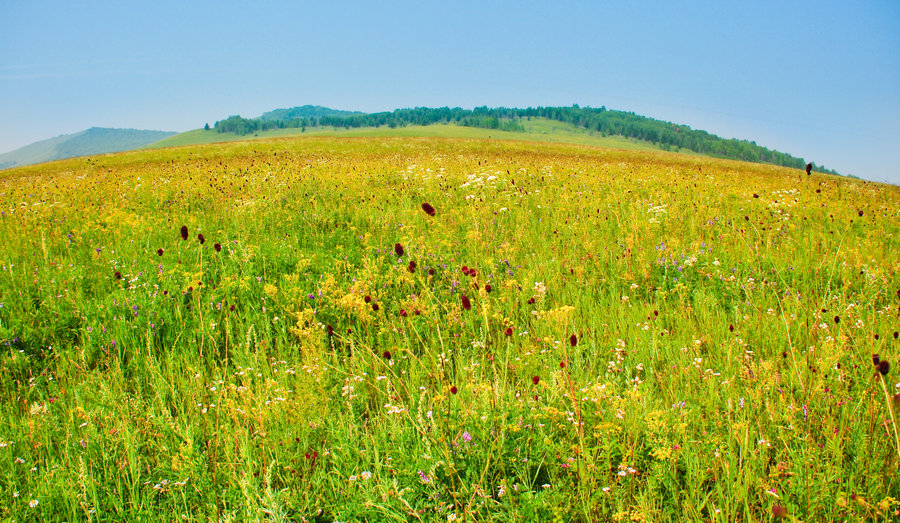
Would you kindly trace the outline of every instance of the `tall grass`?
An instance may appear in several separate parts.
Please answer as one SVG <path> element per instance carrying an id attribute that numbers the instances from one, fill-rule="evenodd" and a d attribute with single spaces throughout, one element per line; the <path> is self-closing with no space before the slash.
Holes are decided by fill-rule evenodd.
<path id="1" fill-rule="evenodd" d="M 780 168 L 661 153 L 604 150 L 568 145 L 409 138 L 304 138 L 199 146 L 80 159 L 6 171 L 0 185 L 0 517 L 19 520 L 146 519 L 316 521 L 554 520 L 559 521 L 760 520 L 779 515 L 805 520 L 895 518 L 900 494 L 897 433 L 900 193 L 896 187 L 804 174 Z M 890 363 L 879 373 L 872 354 Z"/>

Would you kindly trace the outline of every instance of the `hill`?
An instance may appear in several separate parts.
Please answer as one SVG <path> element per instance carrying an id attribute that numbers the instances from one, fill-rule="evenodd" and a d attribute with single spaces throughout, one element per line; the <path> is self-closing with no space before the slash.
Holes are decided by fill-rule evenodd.
<path id="1" fill-rule="evenodd" d="M 319 119 L 325 117 L 341 117 L 366 114 L 361 112 L 330 109 L 326 107 L 309 105 L 305 105 L 286 109 L 277 109 L 265 113 L 259 117 L 261 120 L 280 121 L 286 121 L 303 118 L 310 118 Z"/>
<path id="2" fill-rule="evenodd" d="M 455 139 L 492 139 L 543 142 L 566 143 L 631 150 L 659 151 L 664 149 L 657 144 L 621 136 L 604 136 L 600 133 L 566 123 L 542 118 L 535 118 L 522 122 L 523 131 L 507 131 L 451 124 L 413 125 L 396 127 L 358 127 L 352 128 L 328 126 L 317 126 L 304 129 L 294 128 L 278 128 L 255 132 L 249 135 L 243 135 L 233 132 L 217 132 L 213 130 L 198 129 L 178 134 L 146 146 L 148 149 L 250 140 L 266 140 L 270 139 L 307 136 L 336 137 L 429 137 Z M 677 151 L 694 154 L 690 151 L 678 149 Z"/>
<path id="3" fill-rule="evenodd" d="M 378 129 L 419 128 L 437 125 L 453 125 L 473 128 L 488 129 L 493 132 L 528 133 L 528 122 L 534 119 L 550 120 L 573 128 L 603 137 L 615 136 L 640 141 L 659 149 L 678 152 L 693 152 L 712 157 L 731 159 L 803 169 L 808 163 L 805 159 L 758 145 L 755 141 L 723 138 L 702 130 L 695 130 L 688 126 L 655 119 L 630 112 L 574 105 L 570 107 L 503 108 L 477 107 L 471 110 L 459 108 L 435 108 L 417 107 L 377 113 L 350 113 L 317 106 L 307 106 L 272 111 L 258 118 L 245 118 L 236 115 L 217 122 L 210 130 L 223 135 L 220 139 L 197 133 L 178 139 L 179 144 L 200 143 L 257 137 L 263 133 L 279 131 L 278 135 L 305 133 L 311 129 L 324 128 L 331 130 L 374 128 Z M 832 174 L 838 173 L 813 163 L 814 171 Z"/>
<path id="4" fill-rule="evenodd" d="M 120 129 L 94 127 L 80 132 L 56 137 L 36 142 L 4 154 L 0 154 L 0 169 L 1 169 L 81 156 L 126 151 L 136 149 L 176 134 L 172 132 L 130 129 Z"/>

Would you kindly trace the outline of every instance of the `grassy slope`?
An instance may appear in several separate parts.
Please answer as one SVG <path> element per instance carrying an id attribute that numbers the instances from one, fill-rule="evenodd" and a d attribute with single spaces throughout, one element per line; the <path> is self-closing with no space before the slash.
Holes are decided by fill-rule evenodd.
<path id="1" fill-rule="evenodd" d="M 804 521 L 889 519 L 900 484 L 894 436 L 879 378 L 872 377 L 871 353 L 891 361 L 888 388 L 897 383 L 897 312 L 900 188 L 766 166 L 667 153 L 513 141 L 390 137 L 339 139 L 323 135 L 148 150 L 13 169 L 0 177 L 0 345 L 0 451 L 0 519 L 35 520 L 233 520 L 384 521 L 552 521 L 767 521 L 776 502 Z M 423 200 L 439 209 L 434 217 L 421 212 Z"/>
<path id="2" fill-rule="evenodd" d="M 198 129 L 176 135 L 147 146 L 147 148 L 157 148 L 188 145 L 298 136 L 399 137 L 432 137 L 515 140 L 568 143 L 632 150 L 662 150 L 658 147 L 649 143 L 617 136 L 604 137 L 597 133 L 568 124 L 540 118 L 529 120 L 521 120 L 526 132 L 510 132 L 446 124 L 427 126 L 411 126 L 391 129 L 387 127 L 351 129 L 333 128 L 308 128 L 306 132 L 302 132 L 298 129 L 281 129 L 266 131 L 252 135 L 237 135 L 233 133 L 220 133 Z"/>
<path id="3" fill-rule="evenodd" d="M 0 166 L 9 164 L 20 165 L 26 165 L 80 156 L 96 155 L 136 149 L 154 141 L 174 134 L 169 132 L 131 129 L 122 129 L 100 128 L 95 127 L 69 135 L 64 135 L 34 143 L 8 153 L 0 154 Z"/>

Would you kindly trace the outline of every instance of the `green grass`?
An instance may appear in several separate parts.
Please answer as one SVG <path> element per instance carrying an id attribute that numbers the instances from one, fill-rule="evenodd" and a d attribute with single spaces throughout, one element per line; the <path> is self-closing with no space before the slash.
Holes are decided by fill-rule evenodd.
<path id="1" fill-rule="evenodd" d="M 526 132 L 511 132 L 447 124 L 391 128 L 387 127 L 350 129 L 338 128 L 308 128 L 304 133 L 299 129 L 278 129 L 260 132 L 252 135 L 238 135 L 234 133 L 219 133 L 213 130 L 207 131 L 200 129 L 185 132 L 152 144 L 147 148 L 158 148 L 201 144 L 289 137 L 314 136 L 357 137 L 435 137 L 481 139 L 519 140 L 525 141 L 569 143 L 629 150 L 639 150 L 656 151 L 662 148 L 650 143 L 618 136 L 603 136 L 599 133 L 564 123 L 541 118 L 521 120 Z"/>
<path id="2" fill-rule="evenodd" d="M 0 520 L 540 521 L 769 521 L 776 504 L 798 520 L 887 520 L 898 517 L 897 379 L 900 227 L 900 188 L 772 167 L 660 152 L 600 148 L 574 144 L 472 139 L 477 130 L 455 128 L 464 137 L 304 136 L 155 149 L 13 169 L 0 178 Z M 892 366 L 884 376 L 872 366 L 875 352 Z"/>

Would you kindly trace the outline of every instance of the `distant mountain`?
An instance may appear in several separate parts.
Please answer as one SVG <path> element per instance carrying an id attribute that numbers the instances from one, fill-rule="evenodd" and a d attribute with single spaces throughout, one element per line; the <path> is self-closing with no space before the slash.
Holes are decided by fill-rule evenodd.
<path id="1" fill-rule="evenodd" d="M 275 121 L 286 121 L 300 119 L 320 119 L 324 117 L 340 117 L 365 114 L 360 112 L 339 110 L 331 109 L 326 107 L 309 105 L 305 105 L 286 109 L 277 109 L 267 112 L 260 116 L 260 120 Z"/>
<path id="2" fill-rule="evenodd" d="M 139 148 L 178 133 L 161 131 L 103 128 L 94 127 L 83 131 L 68 135 L 63 135 L 34 143 L 4 154 L 0 154 L 0 169 L 80 156 L 126 151 Z"/>

